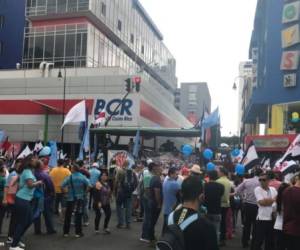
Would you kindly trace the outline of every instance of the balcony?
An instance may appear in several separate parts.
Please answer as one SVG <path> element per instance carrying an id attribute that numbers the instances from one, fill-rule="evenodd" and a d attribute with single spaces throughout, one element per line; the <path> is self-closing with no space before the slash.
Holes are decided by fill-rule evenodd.
<path id="1" fill-rule="evenodd" d="M 70 14 L 78 12 L 88 11 L 89 9 L 89 4 L 90 0 L 43 0 L 39 2 L 38 1 L 33 5 L 32 6 L 28 6 L 26 10 L 26 16 L 30 18 L 53 15 L 60 14 Z"/>

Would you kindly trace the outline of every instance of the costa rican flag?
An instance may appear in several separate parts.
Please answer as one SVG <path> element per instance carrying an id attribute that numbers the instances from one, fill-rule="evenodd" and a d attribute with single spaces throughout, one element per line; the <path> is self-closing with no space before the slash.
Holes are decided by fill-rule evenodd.
<path id="1" fill-rule="evenodd" d="M 106 119 L 106 114 L 105 110 L 101 110 L 98 114 L 99 115 L 95 115 L 95 119 L 94 124 L 96 126 L 101 126 L 103 123 L 104 125 L 104 123 Z"/>

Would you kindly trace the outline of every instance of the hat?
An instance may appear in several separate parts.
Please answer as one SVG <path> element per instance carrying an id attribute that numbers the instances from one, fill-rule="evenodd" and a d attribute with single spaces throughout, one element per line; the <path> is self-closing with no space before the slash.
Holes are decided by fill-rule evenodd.
<path id="1" fill-rule="evenodd" d="M 190 170 L 191 173 L 200 174 L 204 173 L 202 172 L 200 166 L 196 164 L 194 164 Z"/>
<path id="2" fill-rule="evenodd" d="M 40 157 L 44 157 L 52 155 L 51 154 L 51 148 L 47 146 L 46 146 L 44 147 L 43 147 L 41 151 L 40 151 L 38 156 Z"/>
<path id="3" fill-rule="evenodd" d="M 99 168 L 99 164 L 96 162 L 95 161 L 92 165 L 92 167 L 94 167 Z"/>

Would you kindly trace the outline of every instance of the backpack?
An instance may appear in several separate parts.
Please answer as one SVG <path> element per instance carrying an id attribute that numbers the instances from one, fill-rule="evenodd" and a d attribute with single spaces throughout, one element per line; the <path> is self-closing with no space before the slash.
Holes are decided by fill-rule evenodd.
<path id="1" fill-rule="evenodd" d="M 124 196 L 124 198 L 130 198 L 132 194 L 137 187 L 137 178 L 135 174 L 131 169 L 127 169 L 121 185 L 121 189 Z"/>
<path id="2" fill-rule="evenodd" d="M 156 249 L 159 250 L 185 250 L 184 238 L 183 231 L 191 224 L 199 219 L 199 215 L 198 214 L 194 214 L 190 216 L 186 219 L 180 224 L 174 223 L 174 212 L 172 212 L 169 216 L 168 221 L 168 225 L 166 230 L 163 234 L 162 236 L 156 244 Z"/>

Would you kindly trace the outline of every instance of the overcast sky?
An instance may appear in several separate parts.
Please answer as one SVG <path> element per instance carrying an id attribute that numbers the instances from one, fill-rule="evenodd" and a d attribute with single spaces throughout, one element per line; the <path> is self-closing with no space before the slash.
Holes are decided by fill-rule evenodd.
<path id="1" fill-rule="evenodd" d="M 239 75 L 238 68 L 240 62 L 248 59 L 248 52 L 254 18 L 255 9 L 257 0 L 176 0 L 140 0 L 143 5 L 159 28 L 163 34 L 165 43 L 177 61 L 177 75 L 180 82 L 200 81 L 208 83 L 212 99 L 212 108 L 220 106 L 221 117 L 222 135 L 237 134 L 237 103 L 238 93 L 233 91 L 232 88 L 235 77 Z"/>

